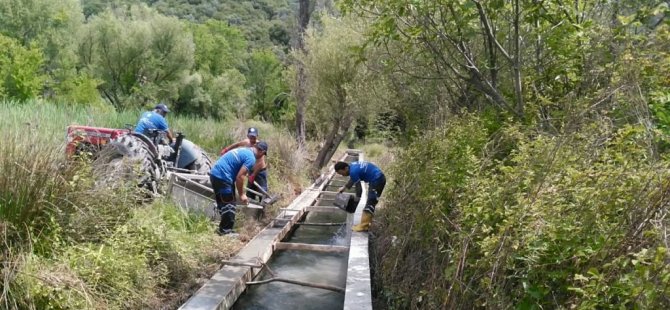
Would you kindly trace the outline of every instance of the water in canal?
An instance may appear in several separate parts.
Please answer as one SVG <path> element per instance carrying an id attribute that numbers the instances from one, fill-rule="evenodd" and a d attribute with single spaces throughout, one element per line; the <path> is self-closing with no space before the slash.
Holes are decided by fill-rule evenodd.
<path id="1" fill-rule="evenodd" d="M 253 309 L 292 310 L 296 309 L 315 310 L 343 309 L 344 293 L 280 282 L 270 283 L 250 286 L 240 297 L 232 309 Z M 348 253 L 326 253 L 307 251 L 283 250 L 276 252 L 267 264 L 279 277 L 315 283 L 345 287 L 347 271 Z M 284 241 L 288 242 L 335 245 L 347 245 L 345 226 L 311 226 L 301 225 Z M 305 218 L 306 223 L 342 223 L 346 221 L 346 213 L 310 212 Z M 264 272 L 254 280 L 266 279 L 270 277 L 269 273 Z"/>

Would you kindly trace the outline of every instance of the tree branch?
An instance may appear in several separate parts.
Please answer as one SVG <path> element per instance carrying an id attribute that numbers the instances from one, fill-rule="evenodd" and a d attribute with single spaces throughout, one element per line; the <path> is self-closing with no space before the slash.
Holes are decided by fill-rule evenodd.
<path id="1" fill-rule="evenodd" d="M 495 45 L 505 58 L 511 62 L 514 60 L 509 54 L 502 46 L 495 37 L 493 33 L 491 25 L 483 7 L 480 2 L 476 0 L 472 0 L 477 7 L 479 13 L 480 19 L 486 31 L 487 36 L 489 40 L 495 44 Z"/>

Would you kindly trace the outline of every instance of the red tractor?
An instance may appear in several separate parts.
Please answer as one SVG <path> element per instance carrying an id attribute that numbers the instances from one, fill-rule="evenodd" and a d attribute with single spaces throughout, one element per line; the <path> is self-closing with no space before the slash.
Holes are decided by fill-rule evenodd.
<path id="1" fill-rule="evenodd" d="M 125 129 L 117 129 L 72 125 L 67 128 L 67 141 L 66 152 L 69 157 L 78 156 L 87 156 L 93 158 L 97 165 L 103 164 L 106 170 L 102 172 L 103 177 L 112 179 L 116 176 L 126 176 L 130 174 L 139 179 L 139 185 L 155 194 L 159 189 L 158 185 L 162 179 L 165 179 L 170 171 L 206 175 L 210 172 L 212 164 L 210 159 L 204 151 L 196 145 L 185 139 L 181 133 L 177 133 L 176 143 L 170 144 L 164 132 L 158 131 L 152 131 L 147 135 L 134 132 L 129 128 Z M 136 164 L 134 169 L 129 169 L 128 162 Z"/>

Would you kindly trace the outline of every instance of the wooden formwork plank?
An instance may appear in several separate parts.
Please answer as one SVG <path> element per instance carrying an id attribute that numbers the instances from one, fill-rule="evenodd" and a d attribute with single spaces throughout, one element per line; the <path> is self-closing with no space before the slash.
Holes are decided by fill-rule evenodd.
<path id="1" fill-rule="evenodd" d="M 203 175 L 193 174 L 182 173 L 172 172 L 171 174 L 176 177 L 181 179 L 192 180 L 204 180 L 209 181 L 210 179 L 211 178 L 207 175 Z"/>
<path id="2" fill-rule="evenodd" d="M 287 242 L 279 242 L 275 244 L 275 250 L 292 250 L 309 251 L 329 253 L 343 253 L 349 251 L 349 247 L 345 246 L 326 245 L 318 244 L 293 243 Z"/>
<path id="3" fill-rule="evenodd" d="M 322 193 L 320 194 L 330 194 L 335 195 L 339 193 L 338 191 L 329 191 L 325 190 L 320 192 Z"/>
<path id="4" fill-rule="evenodd" d="M 321 223 L 317 222 L 299 222 L 294 225 L 311 226 L 339 226 L 346 225 L 346 223 L 340 222 L 325 222 Z"/>
<path id="5" fill-rule="evenodd" d="M 335 213 L 346 212 L 341 209 L 337 207 L 325 206 L 310 206 L 305 208 L 305 211 L 310 212 L 333 212 Z"/>

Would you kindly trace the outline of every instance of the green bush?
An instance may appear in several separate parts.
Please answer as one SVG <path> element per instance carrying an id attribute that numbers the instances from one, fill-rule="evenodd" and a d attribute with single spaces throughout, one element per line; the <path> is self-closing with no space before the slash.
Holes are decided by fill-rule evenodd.
<path id="1" fill-rule="evenodd" d="M 187 213 L 175 206 L 158 201 L 149 208 L 139 208 L 133 211 L 123 224 L 108 232 L 106 238 L 96 242 L 81 242 L 70 244 L 53 244 L 53 255 L 46 257 L 28 252 L 7 259 L 17 269 L 6 274 L 8 293 L 4 299 L 20 308 L 59 309 L 135 309 L 160 307 L 165 301 L 164 292 L 183 290 L 191 286 L 201 264 L 213 262 L 216 258 L 212 256 L 215 246 L 219 248 L 240 247 L 220 241 L 213 233 L 210 220 L 204 216 Z"/>
<path id="2" fill-rule="evenodd" d="M 400 154 L 390 173 L 395 181 L 386 198 L 386 208 L 379 212 L 385 232 L 376 250 L 379 266 L 378 279 L 384 290 L 382 295 L 396 308 L 514 308 L 526 309 L 572 307 L 594 309 L 617 308 L 668 308 L 670 270 L 663 232 L 667 224 L 662 218 L 667 213 L 668 163 L 654 159 L 651 139 L 643 126 L 631 126 L 615 129 L 606 122 L 596 122 L 573 132 L 556 135 L 532 133 L 510 125 L 490 133 L 482 130 L 481 121 L 475 117 L 467 116 L 452 120 L 448 125 L 417 141 Z"/>
<path id="3" fill-rule="evenodd" d="M 37 97 L 41 89 L 46 78 L 41 72 L 41 67 L 44 61 L 42 52 L 36 46 L 32 45 L 28 48 L 24 47 L 16 40 L 0 34 L 0 46 L 4 46 L 0 54 L 0 99 L 14 99 L 23 101 Z"/>

